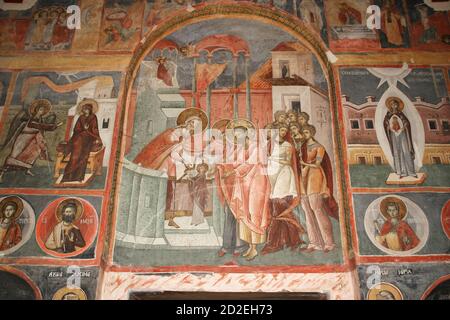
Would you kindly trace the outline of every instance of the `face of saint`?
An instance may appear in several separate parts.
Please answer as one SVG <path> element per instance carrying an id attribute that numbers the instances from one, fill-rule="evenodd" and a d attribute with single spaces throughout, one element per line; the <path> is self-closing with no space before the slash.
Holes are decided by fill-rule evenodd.
<path id="1" fill-rule="evenodd" d="M 79 299 L 78 295 L 77 295 L 73 293 L 67 293 L 67 295 L 66 293 L 62 299 L 63 300 L 79 300 Z"/>
<path id="2" fill-rule="evenodd" d="M 4 217 L 9 219 L 9 218 L 13 217 L 16 211 L 16 208 L 12 205 L 7 205 L 5 209 L 4 210 L 4 214 L 3 212 Z"/>
<path id="3" fill-rule="evenodd" d="M 208 169 L 207 168 L 206 166 L 200 166 L 198 169 L 199 174 L 203 175 L 204 174 L 206 173 Z"/>
<path id="4" fill-rule="evenodd" d="M 91 111 L 90 107 L 88 106 L 84 106 L 86 107 L 83 107 L 82 111 L 85 116 L 86 116 L 90 115 Z"/>
<path id="5" fill-rule="evenodd" d="M 66 207 L 62 215 L 62 220 L 67 223 L 72 223 L 75 219 L 75 215 L 76 213 L 75 208 L 71 207 Z"/>
<path id="6" fill-rule="evenodd" d="M 288 129 L 283 127 L 279 129 L 279 136 L 282 141 L 286 136 L 288 132 Z"/>
<path id="7" fill-rule="evenodd" d="M 280 116 L 279 114 L 277 121 L 280 123 L 285 123 L 287 122 L 287 118 L 285 114 L 281 114 Z"/>
<path id="8" fill-rule="evenodd" d="M 50 18 L 52 19 L 56 19 L 58 16 L 59 15 L 57 11 L 52 11 L 50 14 Z"/>
<path id="9" fill-rule="evenodd" d="M 290 130 L 293 136 L 298 136 L 296 135 L 300 134 L 300 131 L 298 127 L 296 126 L 292 126 L 291 125 Z"/>
<path id="10" fill-rule="evenodd" d="M 307 124 L 307 123 L 306 119 L 302 116 L 299 116 L 298 119 L 298 121 L 302 127 L 303 126 Z"/>
<path id="11" fill-rule="evenodd" d="M 243 128 L 235 128 L 234 131 L 234 135 L 235 141 L 239 143 L 243 143 L 245 140 L 247 135 L 247 131 Z"/>
<path id="12" fill-rule="evenodd" d="M 45 108 L 41 106 L 42 107 L 38 107 L 36 111 L 36 115 L 38 116 L 42 116 L 44 114 L 45 110 Z"/>
<path id="13" fill-rule="evenodd" d="M 288 116 L 289 122 L 292 123 L 296 122 L 297 120 L 297 115 L 294 113 L 290 113 Z"/>
<path id="14" fill-rule="evenodd" d="M 306 140 L 310 139 L 311 137 L 312 139 L 312 135 L 310 131 L 311 130 L 306 129 L 304 131 L 303 129 L 303 134 Z"/>
<path id="15" fill-rule="evenodd" d="M 397 218 L 398 216 L 398 210 L 396 206 L 394 205 L 388 205 L 387 210 L 388 215 L 392 218 Z"/>
<path id="16" fill-rule="evenodd" d="M 186 128 L 192 133 L 197 132 L 201 132 L 202 130 L 202 122 L 200 119 L 196 118 L 191 118 L 193 119 L 188 120 L 186 124 Z"/>
<path id="17" fill-rule="evenodd" d="M 387 291 L 380 291 L 376 296 L 376 300 L 395 300 L 394 296 L 389 292 Z"/>
<path id="18" fill-rule="evenodd" d="M 393 101 L 391 104 L 392 109 L 393 113 L 397 113 L 399 105 L 397 101 Z"/>

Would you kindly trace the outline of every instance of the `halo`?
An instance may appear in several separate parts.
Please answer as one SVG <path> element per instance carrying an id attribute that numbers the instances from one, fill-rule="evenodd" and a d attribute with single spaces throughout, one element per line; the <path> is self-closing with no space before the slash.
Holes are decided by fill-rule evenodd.
<path id="1" fill-rule="evenodd" d="M 226 130 L 227 126 L 232 120 L 228 119 L 222 119 L 217 121 L 213 124 L 212 129 L 215 129 L 221 131 L 222 133 Z"/>
<path id="2" fill-rule="evenodd" d="M 398 110 L 401 112 L 402 112 L 405 106 L 403 101 L 400 98 L 396 97 L 391 97 L 387 99 L 385 103 L 386 107 L 388 108 L 391 113 L 392 111 L 391 103 L 395 101 L 399 104 Z"/>
<path id="3" fill-rule="evenodd" d="M 30 105 L 28 109 L 30 114 L 33 115 L 35 114 L 38 108 L 43 107 L 45 108 L 45 110 L 43 114 L 44 115 L 46 114 L 51 110 L 52 106 L 49 100 L 45 99 L 35 99 Z"/>
<path id="4" fill-rule="evenodd" d="M 65 295 L 70 293 L 74 294 L 78 296 L 79 300 L 87 300 L 87 296 L 85 292 L 80 288 L 74 287 L 72 288 L 66 287 L 62 288 L 60 288 L 53 296 L 52 300 L 62 300 Z"/>
<path id="5" fill-rule="evenodd" d="M 3 215 L 4 210 L 9 203 L 13 203 L 15 204 L 17 209 L 14 215 L 13 219 L 16 220 L 22 215 L 24 206 L 22 201 L 19 197 L 13 196 L 9 196 L 11 197 L 4 198 L 0 203 L 0 217 L 4 216 Z"/>
<path id="6" fill-rule="evenodd" d="M 76 110 L 77 114 L 81 114 L 82 109 L 85 105 L 90 104 L 92 105 L 92 112 L 93 114 L 97 113 L 97 112 L 99 108 L 97 101 L 93 99 L 83 99 L 78 105 Z"/>
<path id="7" fill-rule="evenodd" d="M 179 126 L 184 125 L 189 118 L 194 117 L 198 117 L 202 122 L 202 130 L 205 130 L 208 124 L 208 118 L 205 112 L 202 110 L 198 108 L 188 108 L 181 112 L 177 118 L 177 125 Z"/>
<path id="8" fill-rule="evenodd" d="M 246 119 L 236 119 L 229 121 L 229 122 L 226 127 L 226 130 L 232 130 L 236 128 L 255 129 L 256 129 L 256 126 L 250 121 Z M 226 134 L 226 139 L 230 142 L 235 143 L 234 138 L 234 136 L 232 141 L 230 141 L 230 138 L 228 134 Z M 255 134 L 255 132 L 252 133 Z"/>
<path id="9" fill-rule="evenodd" d="M 398 288 L 393 285 L 389 283 L 382 282 L 377 285 L 374 286 L 368 291 L 367 296 L 367 300 L 377 300 L 376 297 L 380 292 L 385 291 L 389 292 L 393 295 L 395 300 L 403 300 L 403 296 L 401 292 Z"/>
<path id="10" fill-rule="evenodd" d="M 82 204 L 78 199 L 70 198 L 62 201 L 58 206 L 56 210 L 56 217 L 58 221 L 61 221 L 62 220 L 61 215 L 62 217 L 62 211 L 64 206 L 70 203 L 71 203 L 75 204 L 77 208 L 75 216 L 75 221 L 80 219 L 83 214 L 84 210 L 84 208 Z"/>
<path id="11" fill-rule="evenodd" d="M 397 204 L 399 208 L 399 212 L 400 220 L 404 220 L 406 218 L 407 214 L 407 209 L 405 203 L 400 199 L 396 197 L 387 197 L 381 201 L 380 206 L 380 211 L 385 220 L 389 220 L 389 216 L 387 213 L 387 208 L 388 204 L 393 202 Z"/>

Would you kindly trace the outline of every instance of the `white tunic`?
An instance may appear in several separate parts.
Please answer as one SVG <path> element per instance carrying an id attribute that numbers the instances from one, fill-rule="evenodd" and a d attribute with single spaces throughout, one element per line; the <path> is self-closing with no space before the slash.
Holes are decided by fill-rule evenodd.
<path id="1" fill-rule="evenodd" d="M 293 146 L 285 140 L 281 145 L 277 141 L 273 147 L 271 156 L 269 157 L 268 166 L 268 175 L 271 186 L 271 192 L 270 199 L 281 199 L 290 196 L 296 197 L 298 194 L 296 185 L 295 176 L 291 163 L 292 152 L 294 152 Z"/>

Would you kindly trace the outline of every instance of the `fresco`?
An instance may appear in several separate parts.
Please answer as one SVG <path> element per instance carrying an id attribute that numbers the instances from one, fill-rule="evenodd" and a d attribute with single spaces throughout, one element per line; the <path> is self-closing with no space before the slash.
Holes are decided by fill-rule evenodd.
<path id="1" fill-rule="evenodd" d="M 10 196 L 4 197 L 0 200 L 0 219 L 1 223 L 0 248 L 0 255 L 7 255 L 17 250 L 29 240 L 33 232 L 35 224 L 35 214 L 30 204 L 19 197 L 15 196 Z"/>
<path id="2" fill-rule="evenodd" d="M 120 264 L 157 265 L 199 264 L 218 265 L 226 263 L 252 265 L 307 265 L 341 263 L 341 252 L 337 197 L 336 164 L 334 156 L 330 106 L 324 76 L 314 55 L 288 34 L 268 25 L 237 20 L 221 20 L 194 24 L 177 31 L 158 43 L 141 64 L 139 77 L 134 81 L 137 93 L 136 105 L 132 107 L 132 127 L 126 137 L 132 137 L 127 145 L 120 187 L 119 216 L 116 230 L 115 261 Z M 237 157 L 242 147 L 246 161 L 269 149 L 268 165 L 259 160 L 252 164 L 241 164 L 238 159 L 225 163 L 215 151 L 223 145 Z M 236 142 L 240 135 L 262 128 L 268 129 L 270 139 L 253 146 Z M 192 150 L 189 144 L 178 142 L 177 134 L 188 142 L 198 136 L 203 142 Z M 220 138 L 208 136 L 208 127 L 226 134 Z M 257 139 L 268 138 L 266 132 Z M 132 247 L 133 259 L 128 257 Z"/>
<path id="3" fill-rule="evenodd" d="M 361 299 L 366 300 L 418 300 L 422 299 L 445 300 L 449 300 L 448 273 L 448 264 L 424 263 L 420 264 L 414 263 L 389 263 L 388 264 L 372 265 L 368 266 L 364 265 L 358 267 L 360 281 Z M 374 275 L 380 276 L 380 282 L 377 284 L 374 283 Z"/>
<path id="4" fill-rule="evenodd" d="M 355 222 L 358 235 L 359 251 L 360 255 L 380 256 L 384 255 L 401 256 L 439 254 L 450 254 L 450 242 L 442 228 L 441 219 L 441 212 L 449 198 L 449 193 L 395 193 L 381 194 L 355 194 L 353 198 L 355 214 Z"/>
<path id="5" fill-rule="evenodd" d="M 271 291 L 325 292 L 330 299 L 405 300 L 420 299 L 449 300 L 450 217 L 450 66 L 448 60 L 449 1 L 413 0 L 269 0 L 247 1 L 221 0 L 80 0 L 0 1 L 0 284 L 0 299 L 90 300 L 95 299 L 129 299 L 130 291 Z M 368 30 L 366 8 L 373 4 L 381 7 L 381 29 Z M 67 29 L 67 5 L 80 5 L 81 30 Z"/>
<path id="6" fill-rule="evenodd" d="M 33 195 L 9 196 L 1 195 L 1 201 L 1 243 L 0 258 L 20 257 L 24 258 L 43 257 L 52 257 L 56 259 L 75 257 L 79 259 L 93 259 L 95 254 L 98 226 L 101 219 L 102 197 L 60 197 L 48 195 Z M 11 215 L 7 211 L 13 209 L 15 213 Z M 11 222 L 6 221 L 7 216 L 11 216 Z M 16 221 L 12 219 L 17 216 Z"/>
<path id="7" fill-rule="evenodd" d="M 67 19 L 69 15 L 66 11 L 67 6 L 79 3 L 75 0 L 51 1 L 38 1 L 32 8 L 25 10 L 17 11 L 13 14 L 9 15 L 2 11 L 0 18 L 0 32 L 1 36 L 0 49 L 5 50 L 20 50 L 43 51 L 58 51 L 70 49 L 75 30 L 67 29 Z"/>
<path id="8" fill-rule="evenodd" d="M 400 186 L 404 187 L 425 186 L 449 186 L 449 169 L 450 144 L 447 127 L 449 116 L 449 98 L 444 76 L 444 70 L 439 68 L 410 68 L 406 64 L 399 68 L 340 68 L 340 76 L 342 96 L 341 102 L 343 107 L 347 139 L 351 179 L 353 187 L 377 187 Z"/>
<path id="9" fill-rule="evenodd" d="M 100 50 L 130 50 L 140 40 L 141 34 L 142 17 L 144 9 L 144 1 L 120 0 L 107 0 L 105 3 L 103 19 L 101 27 L 102 36 L 100 40 Z"/>
<path id="10" fill-rule="evenodd" d="M 449 35 L 450 26 L 448 16 L 448 11 L 439 10 L 426 5 L 423 0 L 414 0 L 412 1 L 407 1 L 408 10 L 411 22 L 411 32 L 412 46 L 416 48 L 425 49 L 444 50 L 448 49 L 450 42 L 450 33 Z"/>
<path id="11" fill-rule="evenodd" d="M 91 267 L 72 267 L 32 266 L 34 267 L 13 265 L 5 267 L 0 266 L 0 281 L 6 290 L 0 291 L 0 300 L 77 300 L 93 300 L 95 297 L 95 292 L 97 285 L 98 269 Z M 73 282 L 75 274 L 79 279 L 80 282 L 77 287 Z"/>
<path id="12" fill-rule="evenodd" d="M 112 72 L 72 72 L 66 73 L 44 72 L 25 72 L 19 74 L 11 102 L 8 107 L 0 136 L 1 143 L 0 160 L 2 167 L 0 175 L 0 188 L 20 187 L 47 188 L 65 188 L 69 187 L 99 189 L 104 187 L 111 151 L 117 105 L 120 73 Z"/>
<path id="13" fill-rule="evenodd" d="M 367 0 L 350 0 L 340 1 L 335 6 L 335 1 L 327 0 L 326 7 L 328 22 L 330 26 L 330 48 L 341 51 L 389 48 L 406 48 L 410 46 L 409 31 L 407 21 L 407 15 L 404 9 L 402 0 L 377 0 L 373 1 Z M 371 30 L 367 27 L 366 14 L 367 8 L 372 4 L 377 5 L 380 9 L 381 15 L 380 20 L 381 24 L 379 30 Z"/>

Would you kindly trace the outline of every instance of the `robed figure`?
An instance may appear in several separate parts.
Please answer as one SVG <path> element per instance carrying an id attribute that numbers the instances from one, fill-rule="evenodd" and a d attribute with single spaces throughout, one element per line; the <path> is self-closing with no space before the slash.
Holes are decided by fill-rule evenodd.
<path id="1" fill-rule="evenodd" d="M 395 97 L 392 97 L 386 100 L 386 105 L 389 110 L 384 118 L 383 125 L 390 147 L 394 163 L 394 169 L 397 175 L 401 178 L 408 176 L 417 177 L 417 175 L 414 164 L 415 156 L 415 151 L 414 149 L 410 122 L 406 116 L 402 111 L 404 107 L 404 103 L 399 99 Z"/>
<path id="2" fill-rule="evenodd" d="M 270 207 L 269 203 L 270 185 L 267 175 L 267 171 L 261 161 L 261 151 L 256 141 L 250 142 L 250 130 L 254 133 L 255 127 L 250 121 L 243 119 L 237 119 L 230 122 L 227 126 L 227 132 L 233 132 L 233 137 L 229 137 L 231 148 L 227 150 L 227 155 L 226 164 L 217 167 L 218 171 L 216 177 L 219 194 L 222 204 L 227 205 L 238 223 L 236 235 L 250 247 L 241 255 L 249 261 L 253 260 L 258 254 L 257 245 L 265 243 L 267 234 L 266 234 L 270 221 Z"/>
<path id="3" fill-rule="evenodd" d="M 415 248 L 420 242 L 420 240 L 413 229 L 405 219 L 407 215 L 407 208 L 401 199 L 390 197 L 383 200 L 380 206 L 381 214 L 385 220 L 381 227 L 375 221 L 375 226 L 378 232 L 376 238 L 379 243 L 390 250 L 397 251 L 407 251 Z"/>
<path id="4" fill-rule="evenodd" d="M 299 179 L 297 167 L 297 153 L 293 144 L 287 140 L 289 127 L 286 125 L 281 124 L 273 128 L 278 130 L 278 134 L 270 143 L 270 153 L 267 172 L 271 187 L 270 197 L 271 220 L 268 232 L 267 241 L 261 253 L 266 254 L 282 250 L 287 247 L 293 250 L 299 247 L 303 243 L 301 236 L 305 231 L 297 219 L 293 211 L 300 204 L 300 196 Z"/>
<path id="5" fill-rule="evenodd" d="M 38 99 L 31 104 L 27 112 L 23 111 L 16 115 L 12 122 L 2 149 L 9 146 L 12 142 L 12 150 L 6 158 L 2 169 L 0 173 L 0 183 L 5 172 L 12 170 L 25 170 L 26 175 L 35 176 L 31 171 L 37 159 L 49 161 L 51 160 L 48 153 L 47 144 L 44 136 L 45 132 L 54 131 L 63 123 L 56 123 L 56 115 L 50 112 L 52 107 L 50 102 L 45 99 Z"/>
<path id="6" fill-rule="evenodd" d="M 301 181 L 302 207 L 305 212 L 306 226 L 309 242 L 306 251 L 310 251 L 319 250 L 327 252 L 333 250 L 336 246 L 334 241 L 332 225 L 330 217 L 338 219 L 338 206 L 333 196 L 333 176 L 331 162 L 329 157 L 324 147 L 313 138 L 316 132 L 315 126 L 308 125 L 303 128 L 303 134 L 305 138 L 305 142 L 302 147 L 301 160 Z"/>
<path id="7" fill-rule="evenodd" d="M 4 199 L 0 202 L 0 252 L 7 250 L 17 245 L 22 239 L 22 231 L 20 226 L 17 222 L 23 211 L 23 205 L 22 200 L 15 196 L 11 196 Z"/>
<path id="8" fill-rule="evenodd" d="M 133 161 L 135 163 L 145 168 L 162 171 L 166 172 L 169 178 L 168 183 L 166 201 L 166 214 L 169 220 L 169 226 L 179 228 L 174 219 L 177 211 L 181 210 L 186 211 L 192 210 L 192 199 L 190 193 L 188 184 L 186 190 L 177 188 L 184 188 L 186 178 L 196 165 L 203 163 L 203 151 L 206 145 L 207 140 L 204 131 L 208 124 L 208 119 L 206 114 L 199 108 L 186 108 L 177 118 L 177 127 L 168 129 L 156 137 L 143 148 Z"/>
<path id="9" fill-rule="evenodd" d="M 81 113 L 77 121 L 73 130 L 73 134 L 63 151 L 65 157 L 70 153 L 70 158 L 64 170 L 64 174 L 61 182 L 81 182 L 85 179 L 85 174 L 88 163 L 90 152 L 100 150 L 102 147 L 102 141 L 99 133 L 97 117 L 96 117 L 95 112 L 98 108 L 97 101 L 88 99 L 81 102 L 78 107 Z"/>
<path id="10" fill-rule="evenodd" d="M 83 214 L 83 207 L 80 201 L 73 199 L 66 199 L 56 208 L 56 215 L 58 222 L 53 228 L 50 234 L 49 234 L 45 243 L 46 248 L 56 252 L 65 254 L 74 252 L 86 246 L 86 243 L 80 228 L 74 223 L 80 220 Z"/>

